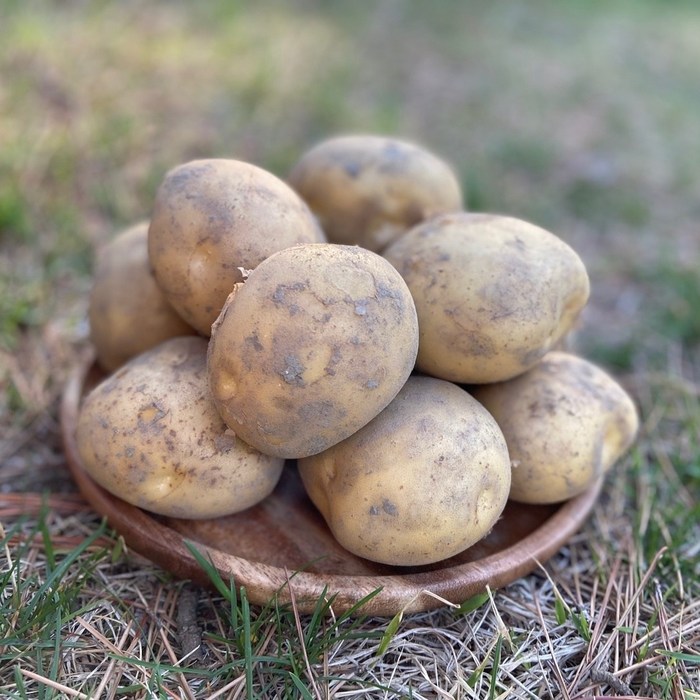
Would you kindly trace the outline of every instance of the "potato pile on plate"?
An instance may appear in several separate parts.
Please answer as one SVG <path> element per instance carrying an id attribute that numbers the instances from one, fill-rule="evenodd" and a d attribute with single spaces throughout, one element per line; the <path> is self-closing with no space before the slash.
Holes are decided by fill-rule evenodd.
<path id="1" fill-rule="evenodd" d="M 532 504 L 566 501 L 589 488 L 631 446 L 639 425 L 634 403 L 614 379 L 584 358 L 556 349 L 575 324 L 589 296 L 589 280 L 583 262 L 572 248 L 548 231 L 514 217 L 465 212 L 459 182 L 451 166 L 421 146 L 393 138 L 351 135 L 326 140 L 302 155 L 285 181 L 254 165 L 231 159 L 197 160 L 168 171 L 156 194 L 151 218 L 114 238 L 99 255 L 89 309 L 92 342 L 106 378 L 83 400 L 76 437 L 84 466 L 98 483 L 124 500 L 155 513 L 180 518 L 213 518 L 247 509 L 272 493 L 288 460 L 295 460 L 306 491 L 339 542 L 352 554 L 392 565 L 425 565 L 453 556 L 489 534 L 510 498 Z"/>

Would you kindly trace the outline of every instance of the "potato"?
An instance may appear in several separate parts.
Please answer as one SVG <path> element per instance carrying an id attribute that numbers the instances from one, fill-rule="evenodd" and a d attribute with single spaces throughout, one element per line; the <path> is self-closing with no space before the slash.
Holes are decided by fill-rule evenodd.
<path id="1" fill-rule="evenodd" d="M 535 365 L 571 328 L 589 296 L 589 279 L 583 263 L 575 251 L 554 235 L 536 226 L 511 217 L 483 214 L 458 213 L 439 217 L 413 228 L 384 252 L 384 256 L 397 268 L 406 281 L 415 301 L 420 325 L 420 340 L 417 368 L 426 374 L 459 383 L 489 383 L 510 379 Z"/>
<path id="2" fill-rule="evenodd" d="M 214 518 L 246 509 L 264 498 L 272 491 L 281 475 L 284 460 L 262 455 L 242 441 L 223 421 L 216 410 L 209 391 L 206 367 L 206 340 L 199 337 L 181 337 L 169 340 L 128 362 L 89 393 L 80 409 L 76 436 L 79 453 L 84 467 L 97 483 L 123 500 L 155 513 L 180 518 Z"/>
<path id="3" fill-rule="evenodd" d="M 197 332 L 179 316 L 168 302 L 153 275 L 149 264 L 147 245 L 148 222 L 143 221 L 120 233 L 102 248 L 98 254 L 95 274 L 89 301 L 90 338 L 95 350 L 98 363 L 106 372 L 112 372 L 128 360 L 170 338 L 185 335 L 193 335 Z"/>
<path id="4" fill-rule="evenodd" d="M 601 368 L 578 356 L 562 352 L 550 352 L 540 363 L 523 375 L 506 382 L 473 388 L 473 394 L 494 416 L 504 433 L 513 463 L 511 499 L 527 503 L 554 503 L 570 499 L 586 490 L 614 464 L 632 444 L 638 431 L 638 415 L 633 401 L 621 386 Z"/>
<path id="5" fill-rule="evenodd" d="M 157 192 L 149 232 L 149 254 L 156 278 L 169 301 L 182 317 L 204 336 L 209 336 L 211 328 L 234 284 L 242 280 L 244 270 L 252 269 L 274 252 L 298 244 L 324 241 L 325 237 L 307 206 L 289 186 L 270 173 L 254 165 L 231 159 L 204 159 L 180 165 L 167 173 Z"/>
<path id="6" fill-rule="evenodd" d="M 346 135 L 323 141 L 305 153 L 291 171 L 288 180 L 318 217 L 329 241 L 342 244 L 357 244 L 374 251 L 380 251 L 412 226 L 436 214 L 461 210 L 463 206 L 461 188 L 456 174 L 448 164 L 421 146 L 403 140 L 367 135 Z"/>
<path id="7" fill-rule="evenodd" d="M 225 421 L 246 441 L 264 453 L 291 458 L 315 454 L 350 435 L 377 415 L 396 395 L 413 368 L 417 350 L 418 332 L 415 308 L 408 289 L 396 270 L 378 255 L 362 248 L 328 244 L 310 244 L 279 251 L 260 264 L 242 284 L 237 284 L 213 328 L 209 348 L 210 383 L 216 404 Z"/>
<path id="8" fill-rule="evenodd" d="M 339 543 L 358 556 L 391 565 L 425 565 L 455 555 L 486 536 L 501 515 L 508 498 L 511 474 L 510 460 L 503 434 L 490 414 L 463 389 L 449 382 L 428 377 L 412 376 L 394 399 L 376 418 L 350 437 L 320 454 L 299 460 L 299 471 L 309 496 L 323 516 Z"/>

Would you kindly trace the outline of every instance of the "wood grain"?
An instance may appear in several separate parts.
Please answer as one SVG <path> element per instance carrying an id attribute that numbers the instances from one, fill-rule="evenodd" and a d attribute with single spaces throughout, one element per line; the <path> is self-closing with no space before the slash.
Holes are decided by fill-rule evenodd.
<path id="1" fill-rule="evenodd" d="M 156 516 L 124 502 L 98 486 L 84 470 L 76 447 L 75 430 L 81 397 L 104 377 L 90 360 L 76 368 L 63 392 L 61 418 L 64 447 L 73 477 L 84 497 L 124 538 L 128 546 L 178 577 L 207 585 L 211 583 L 184 542 L 191 542 L 214 564 L 226 582 L 232 577 L 238 587 L 244 586 L 252 603 L 265 604 L 275 596 L 283 603 L 290 602 L 289 586 L 293 587 L 295 601 L 301 612 L 311 612 L 322 595 L 334 595 L 333 608 L 336 614 L 347 610 L 363 597 L 381 587 L 381 591 L 361 608 L 363 614 L 386 615 L 432 609 L 444 605 L 426 591 L 458 604 L 487 588 L 499 588 L 525 575 L 552 556 L 579 529 L 599 495 L 602 481 L 580 496 L 560 506 L 533 506 L 509 502 L 503 515 L 488 537 L 459 555 L 430 566 L 403 568 L 373 563 L 350 554 L 338 544 L 305 494 L 293 463 L 288 463 L 277 490 L 264 501 L 242 513 L 217 519 L 192 521 Z"/>

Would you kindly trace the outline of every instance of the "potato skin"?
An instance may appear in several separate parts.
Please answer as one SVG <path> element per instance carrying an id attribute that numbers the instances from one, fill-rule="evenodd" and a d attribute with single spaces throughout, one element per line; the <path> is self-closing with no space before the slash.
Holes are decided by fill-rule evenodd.
<path id="1" fill-rule="evenodd" d="M 358 244 L 377 253 L 414 225 L 437 214 L 462 210 L 463 206 L 461 187 L 456 174 L 448 164 L 424 147 L 407 141 L 373 135 L 344 135 L 323 141 L 305 153 L 291 170 L 288 181 L 317 215 L 330 242 L 342 244 Z"/>
<path id="2" fill-rule="evenodd" d="M 272 491 L 281 475 L 283 460 L 262 455 L 242 441 L 221 419 L 210 396 L 206 371 L 206 340 L 199 337 L 181 337 L 170 340 L 131 360 L 90 392 L 81 406 L 76 433 L 78 450 L 85 469 L 103 487 L 125 501 L 155 513 L 180 518 L 214 518 L 243 510 L 260 501 Z"/>
<path id="3" fill-rule="evenodd" d="M 381 257 L 362 248 L 327 244 L 310 244 L 279 251 L 259 265 L 243 284 L 237 285 L 213 328 L 209 348 L 209 367 L 211 390 L 222 417 L 244 440 L 266 454 L 295 458 L 317 453 L 350 435 L 380 412 L 397 393 L 412 371 L 417 351 L 418 332 L 415 308 L 407 288 L 397 271 Z"/>
<path id="4" fill-rule="evenodd" d="M 500 516 L 507 501 L 511 475 L 510 461 L 504 437 L 491 415 L 463 389 L 447 381 L 413 375 L 391 403 L 372 421 L 349 438 L 318 455 L 299 460 L 299 471 L 310 498 L 322 514 L 339 543 L 356 555 L 375 561 L 400 566 L 429 564 L 457 554 L 487 535 Z"/>
<path id="5" fill-rule="evenodd" d="M 254 165 L 231 159 L 204 159 L 182 164 L 167 173 L 156 194 L 149 232 L 149 254 L 156 278 L 169 301 L 182 317 L 204 336 L 209 336 L 211 328 L 234 284 L 243 280 L 241 269 L 252 269 L 274 252 L 298 244 L 325 241 L 325 237 L 307 206 L 289 186 L 272 174 Z"/>
<path id="6" fill-rule="evenodd" d="M 603 370 L 589 361 L 570 353 L 551 352 L 536 366 L 523 375 L 506 382 L 473 388 L 472 393 L 494 416 L 504 433 L 513 462 L 511 499 L 527 503 L 554 503 L 570 499 L 586 490 L 616 462 L 634 442 L 639 426 L 637 411 L 633 401 L 621 386 Z"/>
<path id="7" fill-rule="evenodd" d="M 197 332 L 179 316 L 168 302 L 156 281 L 149 263 L 147 246 L 148 222 L 143 221 L 121 232 L 99 251 L 89 302 L 88 316 L 90 325 L 90 339 L 95 349 L 98 363 L 107 372 L 114 371 L 128 360 L 170 338 L 185 335 L 193 335 Z"/>
<path id="8" fill-rule="evenodd" d="M 459 383 L 489 383 L 510 379 L 535 365 L 571 328 L 589 296 L 589 280 L 584 264 L 574 250 L 548 231 L 518 219 L 498 215 L 459 213 L 435 218 L 412 229 L 385 251 L 384 255 L 399 271 L 407 282 L 416 304 L 420 327 L 420 341 L 417 368 L 427 374 Z"/>

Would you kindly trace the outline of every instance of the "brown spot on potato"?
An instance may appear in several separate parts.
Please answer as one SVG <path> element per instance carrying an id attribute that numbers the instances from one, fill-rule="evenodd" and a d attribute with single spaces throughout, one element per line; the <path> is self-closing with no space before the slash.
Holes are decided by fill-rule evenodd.
<path id="1" fill-rule="evenodd" d="M 305 421 L 315 421 L 321 426 L 329 428 L 333 426 L 335 421 L 342 418 L 345 412 L 343 408 L 337 405 L 331 400 L 323 400 L 321 401 L 311 401 L 303 404 L 299 407 L 298 412 L 299 417 Z"/>
<path id="2" fill-rule="evenodd" d="M 294 355 L 286 355 L 284 359 L 284 368 L 279 373 L 287 384 L 290 384 L 301 387 L 306 386 L 303 377 L 304 367 Z"/>
<path id="3" fill-rule="evenodd" d="M 362 167 L 359 163 L 345 160 L 341 162 L 341 167 L 348 176 L 353 179 L 357 178 L 362 170 Z"/>
<path id="4" fill-rule="evenodd" d="M 264 348 L 256 333 L 246 337 L 245 342 L 249 345 L 253 347 L 257 352 L 261 352 Z"/>
<path id="5" fill-rule="evenodd" d="M 236 447 L 236 435 L 232 430 L 228 429 L 225 432 L 214 437 L 214 445 L 218 453 L 228 453 Z M 214 466 L 210 469 L 219 469 L 219 467 Z"/>
<path id="6" fill-rule="evenodd" d="M 398 510 L 397 506 L 388 499 L 383 499 L 382 504 L 382 511 L 388 515 L 392 516 L 396 516 L 398 514 Z"/>
<path id="7" fill-rule="evenodd" d="M 355 302 L 354 309 L 354 313 L 359 316 L 364 316 L 367 312 L 367 300 L 360 300 Z"/>
<path id="8" fill-rule="evenodd" d="M 278 284 L 272 296 L 272 300 L 277 304 L 281 304 L 288 303 L 287 296 L 289 292 L 299 292 L 308 288 L 308 284 L 303 282 L 296 282 L 291 284 Z"/>

